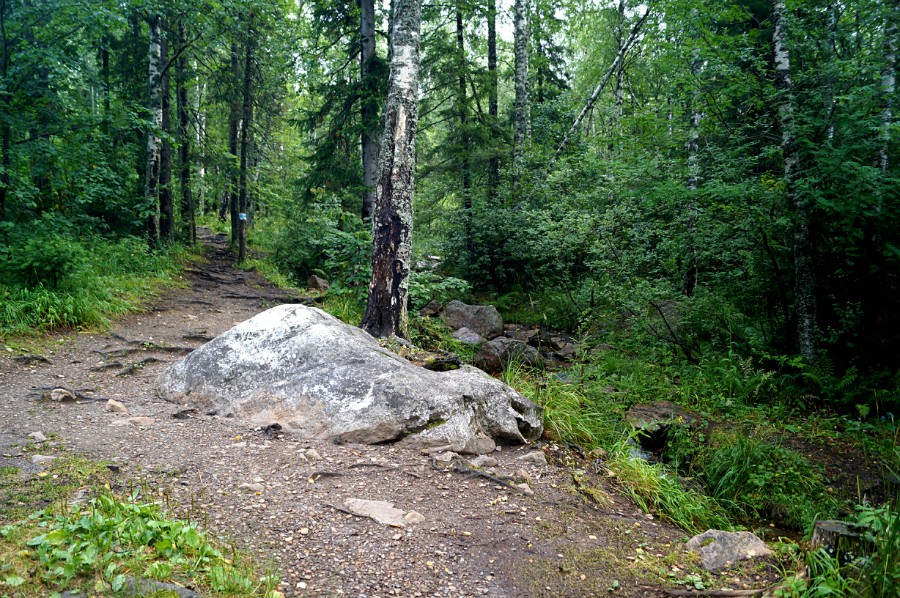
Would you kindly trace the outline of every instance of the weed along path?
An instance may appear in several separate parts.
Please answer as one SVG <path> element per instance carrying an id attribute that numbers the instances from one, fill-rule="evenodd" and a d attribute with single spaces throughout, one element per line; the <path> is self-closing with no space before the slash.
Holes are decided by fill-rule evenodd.
<path id="1" fill-rule="evenodd" d="M 370 446 L 310 442 L 229 418 L 188 411 L 155 396 L 154 380 L 169 363 L 240 322 L 277 303 L 299 301 L 251 273 L 235 270 L 222 237 L 206 236 L 209 260 L 185 272 L 182 285 L 149 302 L 148 311 L 117 320 L 108 332 L 58 334 L 30 341 L 29 356 L 12 346 L 0 359 L 0 464 L 5 470 L 0 509 L 43 509 L 42 499 L 14 492 L 53 472 L 53 463 L 38 457 L 80 456 L 109 464 L 112 489 L 124 494 L 137 486 L 176 516 L 200 521 L 209 534 L 254 556 L 261 575 L 268 568 L 281 580 L 277 590 L 288 596 L 657 596 L 700 580 L 682 546 L 685 532 L 650 517 L 617 494 L 597 462 L 580 460 L 551 443 L 501 449 L 484 466 L 528 480 L 529 493 L 458 472 L 420 452 L 388 445 Z M 361 504 L 347 499 L 387 501 L 411 517 L 387 525 L 352 512 Z M 756 569 L 703 580 L 712 587 L 748 588 L 765 584 Z M 82 488 L 81 493 L 99 492 L 100 488 Z"/>

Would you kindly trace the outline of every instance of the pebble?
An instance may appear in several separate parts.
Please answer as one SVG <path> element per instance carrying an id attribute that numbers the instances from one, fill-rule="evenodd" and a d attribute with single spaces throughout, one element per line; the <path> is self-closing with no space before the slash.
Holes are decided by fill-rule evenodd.
<path id="1" fill-rule="evenodd" d="M 36 432 L 29 433 L 28 436 L 30 438 L 36 443 L 45 442 L 47 438 L 41 431 L 34 431 Z"/>
<path id="2" fill-rule="evenodd" d="M 309 460 L 314 461 L 318 461 L 324 459 L 316 449 L 307 449 L 304 453 L 305 457 Z"/>
<path id="3" fill-rule="evenodd" d="M 36 465 L 42 465 L 49 462 L 56 460 L 57 458 L 56 456 L 34 455 L 31 458 L 31 462 Z"/>
<path id="4" fill-rule="evenodd" d="M 106 406 L 106 410 L 109 412 L 123 414 L 129 414 L 128 410 L 123 403 L 113 399 L 108 399 Z"/>
<path id="5" fill-rule="evenodd" d="M 480 455 L 471 460 L 471 464 L 476 467 L 496 467 L 499 465 L 499 461 L 495 458 L 485 455 Z"/>
<path id="6" fill-rule="evenodd" d="M 519 457 L 518 456 L 518 460 L 526 463 L 544 466 L 548 464 L 545 456 L 543 452 L 539 451 L 533 451 Z"/>
<path id="7" fill-rule="evenodd" d="M 253 492 L 261 492 L 265 490 L 265 488 L 262 484 L 258 483 L 243 483 L 238 486 L 238 489 L 245 490 Z"/>

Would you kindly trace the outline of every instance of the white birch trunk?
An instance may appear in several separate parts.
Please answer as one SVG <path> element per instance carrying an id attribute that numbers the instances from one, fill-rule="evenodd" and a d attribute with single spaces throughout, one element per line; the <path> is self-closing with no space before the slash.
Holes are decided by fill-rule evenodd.
<path id="1" fill-rule="evenodd" d="M 370 283 L 366 310 L 360 326 L 375 337 L 396 336 L 408 338 L 408 277 L 410 272 L 416 141 L 419 84 L 421 0 L 395 0 L 391 37 L 392 50 L 387 99 L 384 109 L 384 125 L 379 150 L 378 173 L 373 229 L 372 277 Z"/>
<path id="2" fill-rule="evenodd" d="M 516 153 L 520 154 L 530 131 L 530 104 L 528 88 L 528 65 L 527 42 L 528 37 L 525 10 L 525 0 L 515 0 L 514 9 L 514 47 L 515 69 L 515 115 L 514 144 Z"/>
<path id="3" fill-rule="evenodd" d="M 158 193 L 162 142 L 160 134 L 163 122 L 162 92 L 161 85 L 162 72 L 161 41 L 161 29 L 160 18 L 155 15 L 148 19 L 150 32 L 148 53 L 149 97 L 150 126 L 148 135 L 145 182 L 145 209 L 148 213 L 147 218 L 148 233 L 152 244 L 159 240 L 159 216 Z"/>
<path id="4" fill-rule="evenodd" d="M 793 95 L 790 60 L 785 23 L 786 9 L 784 0 L 773 0 L 773 4 L 775 83 L 778 94 L 778 111 L 782 134 L 782 148 L 786 189 L 790 209 L 793 216 L 795 310 L 797 337 L 800 353 L 808 362 L 817 362 L 816 333 L 817 335 L 815 285 L 809 228 L 809 205 L 798 186 L 799 170 L 799 155 L 795 134 Z"/>

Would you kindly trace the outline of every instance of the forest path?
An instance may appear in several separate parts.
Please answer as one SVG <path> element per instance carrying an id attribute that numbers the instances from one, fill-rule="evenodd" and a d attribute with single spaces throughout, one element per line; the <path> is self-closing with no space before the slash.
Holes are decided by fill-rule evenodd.
<path id="1" fill-rule="evenodd" d="M 236 271 L 224 237 L 205 234 L 202 241 L 210 246 L 208 262 L 184 272 L 184 284 L 148 301 L 148 311 L 117 319 L 108 332 L 51 334 L 39 340 L 46 362 L 14 360 L 11 352 L 0 357 L 0 466 L 16 466 L 27 476 L 39 471 L 29 457 L 63 450 L 117 463 L 119 488 L 140 482 L 169 499 L 173 512 L 199 514 L 207 529 L 258 556 L 262 565 L 270 564 L 283 580 L 280 590 L 289 596 L 592 596 L 607 595 L 654 596 L 664 593 L 652 583 L 659 571 L 685 559 L 662 560 L 679 549 L 684 532 L 646 516 L 592 472 L 583 473 L 582 483 L 609 490 L 611 501 L 602 507 L 573 490 L 573 467 L 591 469 L 591 463 L 561 463 L 566 458 L 552 445 L 539 446 L 550 459 L 550 466 L 518 460 L 537 447 L 506 447 L 494 454 L 499 472 L 528 476 L 534 495 L 526 495 L 478 478 L 437 471 L 425 454 L 392 446 L 337 445 L 270 434 L 238 420 L 200 414 L 178 414 L 179 406 L 160 400 L 153 391 L 156 378 L 178 356 L 274 304 L 298 301 L 250 272 Z M 401 530 L 336 510 L 348 498 L 387 500 L 403 511 L 417 510 L 426 520 Z M 86 400 L 60 403 L 40 398 L 43 392 L 59 385 L 79 392 Z M 51 441 L 33 448 L 27 434 L 40 431 Z M 123 402 L 129 414 L 109 412 L 105 399 Z"/>

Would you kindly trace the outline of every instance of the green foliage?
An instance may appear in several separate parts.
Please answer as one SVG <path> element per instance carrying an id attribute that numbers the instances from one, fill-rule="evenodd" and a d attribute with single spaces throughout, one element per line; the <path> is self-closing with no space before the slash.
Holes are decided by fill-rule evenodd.
<path id="1" fill-rule="evenodd" d="M 857 506 L 856 523 L 866 528 L 862 539 L 866 544 L 867 554 L 854 556 L 850 561 L 840 555 L 831 554 L 824 546 L 806 555 L 807 576 L 787 578 L 785 586 L 777 595 L 781 598 L 810 598 L 826 596 L 858 596 L 862 598 L 879 598 L 897 595 L 900 590 L 900 515 L 895 506 L 886 505 L 879 507 Z"/>
<path id="2" fill-rule="evenodd" d="M 187 580 L 207 588 L 217 595 L 261 596 L 271 589 L 274 580 L 256 581 L 247 563 L 224 553 L 213 545 L 195 523 L 166 518 L 157 504 L 138 502 L 139 494 L 136 490 L 128 501 L 121 501 L 109 494 L 103 494 L 85 504 L 68 507 L 58 514 L 40 510 L 25 522 L 4 527 L 0 532 L 0 545 L 10 541 L 22 541 L 21 535 L 38 529 L 41 533 L 25 541 L 27 556 L 24 570 L 12 565 L 11 570 L 22 574 L 7 574 L 7 585 L 18 586 L 28 584 L 29 591 L 43 592 L 89 586 L 96 592 L 120 592 L 132 579 Z"/>
<path id="3" fill-rule="evenodd" d="M 692 489 L 682 487 L 675 472 L 670 471 L 660 464 L 653 465 L 642 459 L 631 455 L 627 443 L 621 442 L 613 451 L 608 466 L 610 470 L 616 474 L 616 478 L 636 504 L 649 513 L 655 513 L 669 520 L 683 529 L 694 534 L 710 529 L 734 529 L 730 519 L 721 505 L 714 499 Z"/>
<path id="4" fill-rule="evenodd" d="M 444 303 L 452 299 L 463 299 L 470 293 L 471 285 L 466 281 L 458 278 L 447 276 L 443 276 L 430 272 L 412 271 L 409 280 L 409 300 L 411 309 L 418 309 L 425 306 L 428 302 L 435 300 Z"/>
<path id="5" fill-rule="evenodd" d="M 361 296 L 366 292 L 370 277 L 371 233 L 369 226 L 358 217 L 343 210 L 338 195 L 321 195 L 307 207 L 294 207 L 283 228 L 277 232 L 272 244 L 273 252 L 271 258 L 278 269 L 297 284 L 305 284 L 308 277 L 317 273 L 330 281 L 334 293 L 351 293 Z"/>
<path id="6" fill-rule="evenodd" d="M 98 236 L 82 238 L 66 237 L 63 244 L 67 251 L 54 254 L 60 259 L 44 261 L 45 266 L 53 265 L 57 284 L 48 288 L 39 282 L 36 286 L 29 286 L 29 280 L 19 278 L 23 273 L 19 270 L 7 271 L 6 276 L 0 279 L 0 334 L 24 334 L 48 330 L 52 328 L 105 325 L 109 317 L 139 309 L 148 294 L 161 284 L 171 283 L 170 277 L 179 268 L 185 257 L 184 250 L 173 246 L 162 252 L 151 252 L 142 240 L 132 238 L 110 241 Z M 24 247 L 33 247 L 31 238 L 24 240 Z M 40 248 L 35 246 L 33 255 L 40 256 Z"/>
<path id="7" fill-rule="evenodd" d="M 838 502 L 828 491 L 820 471 L 798 453 L 785 447 L 770 443 L 743 432 L 735 433 L 716 433 L 698 450 L 691 463 L 691 471 L 703 481 L 709 493 L 745 523 L 773 520 L 795 529 L 806 529 L 818 518 L 830 518 L 838 512 Z"/>

